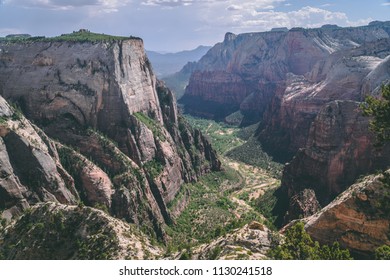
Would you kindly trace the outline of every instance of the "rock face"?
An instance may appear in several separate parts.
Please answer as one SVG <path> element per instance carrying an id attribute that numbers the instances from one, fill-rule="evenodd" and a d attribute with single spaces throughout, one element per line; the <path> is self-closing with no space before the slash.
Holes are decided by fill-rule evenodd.
<path id="1" fill-rule="evenodd" d="M 277 245 L 280 238 L 279 234 L 270 230 L 262 224 L 257 222 L 253 222 L 225 236 L 212 241 L 211 243 L 202 245 L 194 249 L 192 257 L 194 259 L 206 260 L 213 259 L 228 260 L 247 259 L 252 260 L 267 259 L 266 254 L 271 247 Z"/>
<path id="2" fill-rule="evenodd" d="M 290 73 L 286 76 L 285 87 L 276 91 L 275 96 L 270 105 L 264 114 L 262 124 L 259 129 L 259 138 L 266 149 L 283 160 L 289 160 L 298 150 L 306 145 L 311 125 L 318 113 L 326 104 L 335 100 L 345 100 L 362 101 L 366 95 L 378 92 L 380 85 L 390 79 L 389 65 L 390 61 L 389 38 L 364 44 L 353 49 L 336 51 L 316 64 L 311 71 L 303 75 L 295 75 Z"/>
<path id="3" fill-rule="evenodd" d="M 42 201 L 53 201 L 68 204 L 75 204 L 79 198 L 72 177 L 65 171 L 60 162 L 57 151 L 52 141 L 46 139 L 40 136 L 37 129 L 27 120 L 23 116 L 20 112 L 10 107 L 6 101 L 0 95 L 0 170 L 1 174 L 0 185 L 0 206 L 3 218 L 11 219 L 13 216 L 18 215 L 32 204 Z"/>
<path id="4" fill-rule="evenodd" d="M 383 245 L 390 245 L 389 235 L 390 237 L 389 202 L 389 180 L 383 180 L 383 175 L 369 176 L 361 181 L 353 185 L 344 192 L 331 203 L 318 213 L 305 219 L 305 228 L 312 238 L 322 243 L 331 244 L 336 241 L 342 246 L 349 249 L 356 257 L 367 258 L 372 258 L 376 248 Z"/>
<path id="5" fill-rule="evenodd" d="M 321 205 L 325 205 L 344 190 L 347 186 L 352 184 L 360 175 L 374 172 L 390 165 L 390 150 L 389 146 L 379 149 L 374 147 L 375 139 L 374 135 L 369 132 L 369 119 L 363 116 L 358 102 L 350 101 L 334 101 L 329 103 L 320 111 L 312 124 L 306 147 L 298 151 L 292 161 L 285 167 L 282 180 L 283 186 L 287 188 L 288 197 L 292 197 L 305 189 L 314 190 L 316 196 Z M 301 215 L 308 215 L 290 206 L 289 212 L 290 218 L 297 218 Z"/>
<path id="6" fill-rule="evenodd" d="M 235 35 L 231 33 L 227 33 L 223 42 L 216 45 L 197 63 L 191 66 L 192 75 L 184 96 L 180 101 L 189 112 L 196 114 L 220 119 L 238 109 L 245 115 L 244 124 L 257 122 L 262 116 L 269 104 L 273 104 L 272 112 L 268 112 L 270 118 L 283 104 L 284 91 L 289 87 L 289 79 L 292 74 L 299 77 L 313 71 L 325 73 L 333 65 L 323 62 L 334 53 L 355 48 L 363 44 L 389 38 L 390 22 L 378 22 L 368 26 L 353 28 L 330 28 L 326 26 L 322 28 L 312 29 L 297 28 L 284 32 L 276 31 Z M 311 77 L 311 82 L 319 82 L 318 77 Z M 275 100 L 274 96 L 278 93 L 282 95 Z M 267 125 L 276 125 L 267 120 Z M 188 67 L 182 71 L 187 71 Z"/>
<path id="7" fill-rule="evenodd" d="M 0 206 L 4 216 L 18 204 L 31 205 L 41 201 L 56 201 L 67 204 L 74 204 L 81 198 L 86 205 L 106 207 L 111 214 L 131 222 L 148 226 L 162 236 L 161 224 L 170 222 L 170 215 L 165 204 L 173 199 L 183 183 L 193 181 L 206 172 L 220 169 L 220 163 L 213 149 L 200 132 L 189 127 L 178 114 L 175 99 L 170 91 L 156 79 L 144 51 L 142 39 L 134 38 L 93 42 L 78 42 L 62 40 L 26 40 L 22 42 L 0 42 L 0 93 L 4 98 L 1 106 L 3 118 L 1 143 L 4 174 L 0 190 L 1 195 Z M 16 124 L 12 117 L 15 113 L 4 100 L 18 105 L 27 118 L 39 126 L 34 128 L 23 118 L 27 132 L 18 129 L 22 124 Z M 57 144 L 49 139 L 57 139 Z M 36 131 L 43 135 L 39 138 Z"/>

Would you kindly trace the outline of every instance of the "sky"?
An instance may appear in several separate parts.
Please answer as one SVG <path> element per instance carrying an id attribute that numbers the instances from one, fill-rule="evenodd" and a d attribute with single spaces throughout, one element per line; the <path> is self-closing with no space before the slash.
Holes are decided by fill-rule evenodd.
<path id="1" fill-rule="evenodd" d="M 390 20 L 390 0 L 237 0 L 83 0 L 0 0 L 0 37 L 17 33 L 26 33 L 35 36 L 55 36 L 84 28 L 93 32 L 125 36 L 138 36 L 144 40 L 145 48 L 149 50 L 174 52 L 184 50 L 193 49 L 200 45 L 207 45 L 211 46 L 218 42 L 222 41 L 226 32 L 241 33 L 267 31 L 274 27 L 319 27 L 325 24 L 336 24 L 340 26 L 354 26 L 365 25 L 374 20 Z"/>

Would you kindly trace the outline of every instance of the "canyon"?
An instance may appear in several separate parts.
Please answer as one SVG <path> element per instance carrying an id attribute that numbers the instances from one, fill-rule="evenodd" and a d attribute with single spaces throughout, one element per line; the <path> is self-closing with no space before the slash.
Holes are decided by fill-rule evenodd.
<path id="1" fill-rule="evenodd" d="M 314 190 L 315 198 L 319 202 L 312 205 L 324 206 L 354 182 L 360 175 L 369 173 L 388 167 L 390 163 L 388 145 L 381 150 L 374 148 L 375 137 L 369 130 L 369 120 L 362 115 L 359 105 L 367 95 L 378 96 L 382 84 L 386 84 L 390 79 L 390 22 L 373 22 L 366 26 L 345 28 L 334 26 L 327 26 L 311 29 L 295 28 L 288 30 L 240 34 L 226 33 L 223 43 L 218 43 L 197 63 L 191 66 L 191 75 L 184 95 L 179 101 L 188 113 L 219 120 L 226 120 L 229 115 L 239 110 L 243 116 L 241 126 L 259 122 L 256 136 L 260 141 L 263 149 L 279 161 L 289 163 L 285 166 L 282 182 L 285 194 L 290 199 L 306 189 Z M 291 205 L 288 219 L 296 218 L 302 215 L 304 211 L 295 211 Z M 186 67 L 181 71 L 189 71 Z"/>
<path id="2" fill-rule="evenodd" d="M 52 38 L 38 37 L 0 39 L 0 259 L 249 259 L 269 258 L 268 252 L 283 243 L 283 234 L 299 220 L 305 222 L 305 229 L 315 241 L 330 245 L 336 241 L 358 258 L 371 259 L 377 247 L 389 245 L 388 170 L 390 163 L 390 144 L 377 148 L 375 135 L 370 129 L 370 118 L 363 115 L 361 105 L 367 95 L 379 97 L 382 86 L 390 81 L 390 22 L 373 22 L 366 26 L 343 28 L 334 25 L 312 28 L 275 29 L 269 32 L 240 34 L 226 33 L 224 41 L 215 45 L 197 62 L 189 62 L 180 72 L 165 78 L 174 85 L 174 92 L 157 78 L 140 38 L 111 36 L 82 30 Z M 184 94 L 177 103 L 175 94 L 187 82 Z M 182 115 L 181 109 L 194 117 Z M 58 248 L 56 253 L 48 253 L 53 248 Z"/>
<path id="3" fill-rule="evenodd" d="M 188 85 L 183 96 L 179 101 L 190 114 L 226 122 L 234 112 L 242 114 L 241 127 L 259 122 L 255 137 L 260 141 L 259 145 L 278 161 L 285 163 L 281 183 L 278 211 L 284 213 L 278 220 L 279 226 L 298 218 L 309 217 L 321 210 L 321 226 L 307 224 L 307 229 L 314 239 L 329 244 L 338 240 L 355 254 L 366 257 L 375 250 L 373 245 L 362 246 L 363 239 L 376 245 L 389 244 L 385 233 L 381 237 L 375 236 L 374 225 L 369 232 L 346 233 L 355 230 L 343 213 L 350 211 L 363 218 L 356 223 L 365 223 L 366 216 L 371 217 L 375 207 L 361 209 L 348 199 L 336 207 L 326 206 L 340 195 L 347 196 L 345 192 L 359 177 L 387 169 L 390 165 L 390 148 L 388 144 L 380 148 L 376 147 L 376 137 L 369 129 L 370 119 L 364 116 L 360 107 L 367 95 L 378 97 L 382 86 L 390 81 L 390 22 L 375 21 L 366 26 L 346 28 L 332 26 L 310 29 L 297 28 L 256 33 L 237 34 L 227 33 L 223 42 L 216 44 L 197 64 L 190 64 L 183 68 L 182 73 L 190 72 Z M 370 193 L 380 196 L 381 189 L 370 188 Z M 372 223 L 386 227 L 387 221 L 376 221 Z M 341 217 L 338 222 L 334 221 L 334 216 Z M 332 222 L 338 223 L 325 230 Z M 333 237 L 332 230 L 340 233 Z M 376 202 L 366 202 L 372 205 Z"/>

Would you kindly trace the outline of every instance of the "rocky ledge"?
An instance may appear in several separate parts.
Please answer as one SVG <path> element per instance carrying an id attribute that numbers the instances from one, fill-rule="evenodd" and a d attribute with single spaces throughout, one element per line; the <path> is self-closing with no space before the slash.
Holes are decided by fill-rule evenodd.
<path id="1" fill-rule="evenodd" d="M 337 240 L 343 248 L 348 248 L 355 257 L 360 258 L 373 258 L 375 249 L 383 245 L 390 245 L 390 234 L 389 203 L 390 175 L 389 170 L 384 174 L 368 176 L 355 183 L 332 202 L 316 214 L 304 219 L 306 231 L 315 239 L 324 244 L 331 244 Z"/>

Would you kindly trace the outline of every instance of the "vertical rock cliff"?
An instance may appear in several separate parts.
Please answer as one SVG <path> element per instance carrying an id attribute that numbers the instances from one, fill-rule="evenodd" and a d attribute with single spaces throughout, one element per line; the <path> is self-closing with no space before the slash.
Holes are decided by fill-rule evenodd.
<path id="1" fill-rule="evenodd" d="M 0 190 L 4 195 L 0 206 L 4 211 L 23 201 L 33 204 L 39 201 L 54 200 L 53 196 L 61 203 L 75 203 L 80 197 L 85 204 L 93 206 L 104 206 L 112 215 L 137 224 L 149 226 L 161 235 L 161 224 L 170 222 L 171 218 L 166 204 L 173 199 L 183 183 L 195 180 L 201 175 L 211 170 L 219 170 L 220 163 L 213 149 L 200 132 L 189 127 L 177 113 L 176 102 L 171 92 L 155 76 L 144 51 L 142 40 L 137 38 L 121 39 L 112 38 L 105 40 L 91 41 L 63 40 L 62 36 L 50 39 L 28 40 L 22 42 L 0 41 L 0 94 L 9 102 L 17 105 L 29 120 L 33 121 L 44 138 L 36 140 L 52 147 L 54 154 L 50 156 L 52 173 L 44 166 L 40 169 L 43 173 L 48 172 L 52 177 L 59 173 L 52 186 L 56 191 L 49 189 L 46 195 L 33 199 L 22 192 L 41 191 L 47 184 L 37 180 L 44 175 L 33 174 L 31 178 L 24 175 L 29 169 L 30 159 L 22 157 L 29 149 L 35 151 L 28 142 L 12 140 L 7 147 L 7 139 L 18 138 L 12 130 L 1 138 L 7 148 L 3 153 L 10 154 L 10 161 L 22 166 L 20 172 L 8 172 L 14 180 L 13 185 L 24 191 L 10 191 L 10 184 L 5 184 Z M 4 104 L 5 117 L 14 113 Z M 27 146 L 26 151 L 22 151 L 23 145 Z M 7 121 L 8 127 L 13 125 Z"/>

